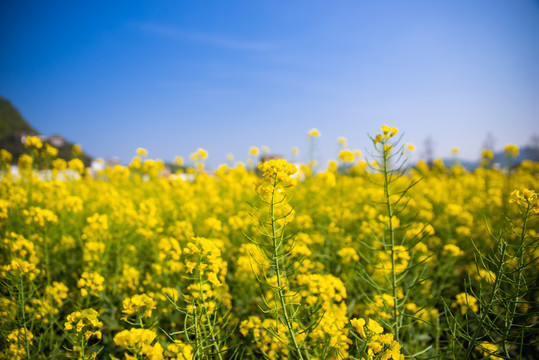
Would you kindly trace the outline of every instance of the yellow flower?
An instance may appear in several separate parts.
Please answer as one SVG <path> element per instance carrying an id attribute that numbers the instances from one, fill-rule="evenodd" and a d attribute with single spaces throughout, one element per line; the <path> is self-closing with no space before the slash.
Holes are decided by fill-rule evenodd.
<path id="1" fill-rule="evenodd" d="M 259 164 L 258 168 L 262 173 L 264 177 L 264 183 L 272 183 L 275 179 L 280 183 L 281 183 L 285 186 L 293 186 L 297 183 L 296 179 L 290 177 L 290 175 L 294 175 L 297 171 L 296 166 L 287 162 L 286 160 L 282 159 L 273 159 Z"/>
<path id="2" fill-rule="evenodd" d="M 320 131 L 315 128 L 312 129 L 308 131 L 307 136 L 308 138 L 313 137 L 320 137 L 321 134 Z"/>
<path id="3" fill-rule="evenodd" d="M 390 138 L 397 134 L 399 130 L 397 128 L 393 127 L 392 128 L 384 124 L 381 128 L 383 134 L 377 134 L 374 140 L 374 142 L 375 146 L 378 142 L 381 142 Z"/>
<path id="4" fill-rule="evenodd" d="M 347 139 L 344 137 L 339 137 L 337 140 L 338 143 L 344 145 L 348 144 L 347 143 Z"/>
<path id="5" fill-rule="evenodd" d="M 488 149 L 483 149 L 482 151 L 482 155 L 481 155 L 483 159 L 488 160 L 494 159 L 493 158 L 494 156 L 492 150 Z"/>
<path id="6" fill-rule="evenodd" d="M 385 125 L 384 124 L 381 128 L 382 131 L 385 137 L 386 136 L 391 137 L 397 134 L 399 130 L 398 129 L 394 127 L 390 128 L 389 126 Z"/>
<path id="7" fill-rule="evenodd" d="M 367 337 L 365 331 L 365 320 L 362 318 L 354 318 L 350 320 L 351 325 L 352 325 L 363 339 L 366 339 Z"/>
<path id="8" fill-rule="evenodd" d="M 191 154 L 190 155 L 190 159 L 195 160 L 205 160 L 208 156 L 208 152 L 205 150 L 201 148 L 198 148 L 196 152 Z"/>
<path id="9" fill-rule="evenodd" d="M 24 260 L 14 258 L 9 265 L 0 266 L 0 277 L 6 277 L 7 273 L 12 273 L 18 276 L 27 276 L 29 280 L 35 279 L 37 275 L 39 275 L 39 271 L 34 264 Z"/>
<path id="10" fill-rule="evenodd" d="M 457 246 L 453 244 L 446 244 L 448 245 L 444 245 L 442 254 L 446 256 L 455 257 L 463 256 L 464 255 L 464 251 L 463 251 Z"/>
<path id="11" fill-rule="evenodd" d="M 84 297 L 90 295 L 98 297 L 104 289 L 103 283 L 105 279 L 99 274 L 95 272 L 92 273 L 84 272 L 79 280 L 77 284 L 80 289 L 81 287 L 81 295 Z"/>
<path id="12" fill-rule="evenodd" d="M 379 323 L 374 320 L 370 318 L 369 319 L 367 326 L 368 330 L 373 334 L 382 334 L 383 332 L 383 328 Z"/>
<path id="13" fill-rule="evenodd" d="M 179 166 L 183 166 L 184 162 L 184 161 L 183 157 L 179 156 L 177 156 L 174 158 L 174 162 Z"/>
<path id="14" fill-rule="evenodd" d="M 473 311 L 474 312 L 478 312 L 479 310 L 478 303 L 477 305 L 478 300 L 473 296 L 469 294 L 465 293 L 461 293 L 456 296 L 456 303 L 452 305 L 455 307 L 456 305 L 460 306 L 460 310 L 462 315 L 465 315 L 468 310 L 469 309 Z"/>
<path id="15" fill-rule="evenodd" d="M 388 135 L 391 131 L 391 128 L 390 127 L 386 125 L 382 125 L 381 130 L 382 130 L 384 135 Z"/>
<path id="16" fill-rule="evenodd" d="M 200 156 L 200 159 L 204 159 L 203 160 L 207 158 L 208 156 L 208 152 L 205 150 L 201 148 L 198 148 L 198 152 Z"/>
<path id="17" fill-rule="evenodd" d="M 59 158 L 52 160 L 52 165 L 53 169 L 60 171 L 65 170 L 67 167 L 67 162 L 63 159 Z"/>
<path id="18" fill-rule="evenodd" d="M 28 136 L 27 138 L 26 136 L 25 147 L 32 147 L 37 149 L 41 149 L 43 145 L 43 144 L 40 138 L 36 136 Z"/>
<path id="19" fill-rule="evenodd" d="M 4 351 L 0 352 L 0 356 L 3 358 L 16 359 L 22 359 L 28 357 L 25 344 L 27 342 L 29 346 L 33 344 L 34 335 L 29 331 L 24 328 L 14 330 L 8 334 L 6 339 L 8 344 Z"/>
<path id="20" fill-rule="evenodd" d="M 141 317 L 151 317 L 152 310 L 156 308 L 156 302 L 150 297 L 145 294 L 138 295 L 134 295 L 133 297 L 124 299 L 123 304 L 123 308 L 122 313 L 126 314 L 125 318 L 130 315 L 137 314 Z"/>
<path id="21" fill-rule="evenodd" d="M 216 286 L 220 286 L 221 284 L 217 276 L 214 272 L 209 272 L 207 275 L 208 281 L 214 285 Z"/>
<path id="22" fill-rule="evenodd" d="M 511 144 L 507 144 L 504 149 L 504 152 L 508 155 L 510 155 L 514 157 L 518 157 L 519 155 L 519 147 L 515 145 Z"/>
<path id="23" fill-rule="evenodd" d="M 32 156 L 31 156 L 27 154 L 22 154 L 18 159 L 18 165 L 20 170 L 29 170 L 32 168 L 33 160 Z"/>
<path id="24" fill-rule="evenodd" d="M 8 165 L 11 164 L 13 158 L 12 154 L 8 151 L 4 149 L 0 149 L 0 163 Z"/>
<path id="25" fill-rule="evenodd" d="M 139 146 L 136 151 L 137 155 L 142 156 L 148 155 L 147 154 L 147 150 L 144 148 L 140 148 Z"/>
<path id="26" fill-rule="evenodd" d="M 71 330 L 75 329 L 76 333 L 82 333 L 85 328 L 84 336 L 87 341 L 91 336 L 95 335 L 100 340 L 102 335 L 100 330 L 103 326 L 103 323 L 98 319 L 99 313 L 95 310 L 91 308 L 79 311 L 75 311 L 67 316 L 67 322 L 64 323 L 64 330 Z"/>
<path id="27" fill-rule="evenodd" d="M 519 190 L 515 190 L 511 193 L 511 197 L 509 201 L 510 203 L 514 203 L 525 208 L 529 206 L 530 211 L 536 214 L 539 213 L 539 196 L 534 190 L 530 189 L 524 189 L 521 194 Z"/>
<path id="28" fill-rule="evenodd" d="M 72 147 L 72 155 L 74 156 L 78 156 L 82 154 L 82 149 L 80 145 L 78 144 L 74 144 Z"/>
<path id="29" fill-rule="evenodd" d="M 502 360 L 502 358 L 498 356 L 493 355 L 498 352 L 499 348 L 500 347 L 496 345 L 488 342 L 481 342 L 479 345 L 474 348 L 481 353 L 484 357 L 487 357 L 492 360 Z"/>
<path id="30" fill-rule="evenodd" d="M 58 152 L 58 149 L 54 147 L 47 143 L 45 145 L 45 150 L 46 154 L 52 157 L 53 157 L 57 156 Z"/>
<path id="31" fill-rule="evenodd" d="M 71 170 L 81 174 L 84 173 L 85 169 L 84 163 L 79 159 L 75 158 L 77 159 L 72 159 L 69 161 L 67 166 L 69 170 Z"/>
<path id="32" fill-rule="evenodd" d="M 382 349 L 383 348 L 382 344 L 376 341 L 372 341 L 368 343 L 368 347 L 375 353 L 379 353 Z"/>
<path id="33" fill-rule="evenodd" d="M 353 162 L 355 157 L 354 153 L 349 150 L 341 150 L 339 153 L 338 158 L 344 162 Z"/>
<path id="34" fill-rule="evenodd" d="M 259 153 L 259 149 L 257 147 L 253 146 L 252 146 L 249 151 L 249 155 L 252 156 L 257 156 Z"/>
<path id="35" fill-rule="evenodd" d="M 338 255 L 341 257 L 342 261 L 343 264 L 347 264 L 352 262 L 353 261 L 359 261 L 359 256 L 354 248 L 348 247 L 347 247 L 338 251 Z"/>
<path id="36" fill-rule="evenodd" d="M 157 336 L 153 330 L 137 328 L 133 328 L 129 330 L 124 330 L 114 336 L 114 342 L 115 344 L 132 352 L 137 355 L 144 355 L 148 358 L 154 360 L 159 360 L 163 359 L 163 352 L 164 350 L 159 342 L 152 345 Z M 135 359 L 140 357 L 132 357 L 128 354 L 125 353 L 126 359 L 131 358 Z"/>

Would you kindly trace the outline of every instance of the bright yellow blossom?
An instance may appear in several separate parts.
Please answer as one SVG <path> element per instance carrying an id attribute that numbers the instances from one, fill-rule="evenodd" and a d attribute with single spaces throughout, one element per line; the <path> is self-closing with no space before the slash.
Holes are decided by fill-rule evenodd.
<path id="1" fill-rule="evenodd" d="M 519 147 L 513 144 L 507 144 L 504 149 L 505 154 L 508 154 L 514 157 L 518 157 L 519 155 Z"/>
<path id="2" fill-rule="evenodd" d="M 315 128 L 312 129 L 308 131 L 307 136 L 308 138 L 313 137 L 320 137 L 321 134 L 319 130 Z"/>
<path id="3" fill-rule="evenodd" d="M 346 162 L 353 162 L 355 157 L 354 153 L 349 150 L 341 150 L 338 157 L 341 161 Z"/>

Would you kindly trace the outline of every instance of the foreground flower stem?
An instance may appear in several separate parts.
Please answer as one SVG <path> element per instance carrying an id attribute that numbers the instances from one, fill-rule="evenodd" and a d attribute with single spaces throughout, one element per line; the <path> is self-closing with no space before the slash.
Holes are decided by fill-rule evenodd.
<path id="1" fill-rule="evenodd" d="M 474 332 L 469 343 L 465 356 L 465 359 L 469 359 L 475 346 L 477 340 L 483 327 L 487 317 L 494 302 L 495 297 L 500 287 L 500 283 L 503 266 L 505 261 L 505 257 L 507 245 L 504 241 L 501 249 L 501 256 L 498 265 L 496 273 L 496 280 L 489 298 L 491 298 L 487 305 L 484 311 L 482 311 L 477 327 Z M 500 241 L 503 241 L 501 238 Z"/>
<path id="2" fill-rule="evenodd" d="M 295 350 L 299 358 L 303 360 L 304 358 L 302 351 L 297 342 L 293 325 L 287 310 L 287 305 L 285 301 L 285 295 L 283 291 L 283 283 L 281 278 L 280 259 L 278 249 L 282 247 L 283 243 L 283 232 L 278 236 L 278 230 L 276 226 L 275 205 L 275 197 L 277 190 L 278 178 L 276 173 L 273 178 L 272 194 L 270 204 L 270 211 L 272 235 L 273 255 L 273 266 L 276 272 L 277 280 L 277 290 L 283 313 L 283 317 Z"/>
<path id="3" fill-rule="evenodd" d="M 393 308 L 394 323 L 393 326 L 395 333 L 395 338 L 399 341 L 400 326 L 398 306 L 397 286 L 398 284 L 396 271 L 395 248 L 395 234 L 393 226 L 393 217 L 394 215 L 390 197 L 391 195 L 390 189 L 389 164 L 389 157 L 390 149 L 387 149 L 384 145 L 383 150 L 384 167 L 383 171 L 384 175 L 384 199 L 386 203 L 387 211 L 389 222 L 390 250 L 391 254 L 391 279 L 392 295 L 394 303 Z"/>
<path id="4" fill-rule="evenodd" d="M 202 289 L 203 280 L 202 277 L 202 272 L 199 272 L 199 292 L 201 300 L 202 308 L 205 317 L 211 338 L 212 344 L 214 348 L 219 359 L 223 360 L 221 350 L 216 338 L 215 334 L 215 330 L 213 325 L 211 321 L 211 317 L 206 306 L 204 297 L 204 293 Z M 205 332 L 205 327 L 203 326 L 202 328 Z"/>
<path id="5" fill-rule="evenodd" d="M 510 309 L 510 314 L 506 320 L 505 329 L 502 345 L 503 351 L 509 357 L 509 350 L 507 345 L 507 341 L 515 316 L 518 304 L 521 299 L 521 291 L 523 284 L 525 281 L 523 274 L 522 274 L 524 266 L 524 251 L 525 249 L 524 244 L 526 237 L 527 224 L 529 219 L 531 205 L 528 203 L 525 213 L 524 217 L 524 221 L 521 232 L 520 237 L 520 242 L 518 250 L 516 255 L 518 263 L 518 269 L 516 277 L 517 281 L 515 297 L 513 301 L 512 299 L 513 305 Z M 522 345 L 520 349 L 522 352 Z M 522 336 L 524 335 L 522 332 Z"/>
<path id="6" fill-rule="evenodd" d="M 30 359 L 30 346 L 28 336 L 28 331 L 26 323 L 26 310 L 25 312 L 26 304 L 26 300 L 25 296 L 24 289 L 23 275 L 21 273 L 20 278 L 20 283 L 19 298 L 21 305 L 21 309 L 23 320 L 23 327 L 25 331 L 25 344 L 27 359 Z"/>

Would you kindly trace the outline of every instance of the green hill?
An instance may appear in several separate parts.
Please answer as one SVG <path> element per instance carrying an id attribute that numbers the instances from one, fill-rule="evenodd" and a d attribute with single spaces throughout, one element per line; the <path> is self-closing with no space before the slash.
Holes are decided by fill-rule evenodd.
<path id="1" fill-rule="evenodd" d="M 24 146 L 21 142 L 21 135 L 37 135 L 38 133 L 34 128 L 25 121 L 17 109 L 7 100 L 0 97 L 0 147 L 9 151 L 13 154 L 15 160 L 19 155 L 25 152 Z"/>
<path id="2" fill-rule="evenodd" d="M 39 135 L 39 132 L 34 129 L 22 116 L 18 110 L 6 99 L 0 97 L 0 149 L 7 149 L 13 156 L 14 162 L 22 154 L 27 152 L 21 141 L 22 136 L 27 135 Z M 58 148 L 58 157 L 68 160 L 71 158 L 71 152 L 73 143 L 66 141 L 60 136 L 54 136 L 49 138 L 61 139 L 61 145 L 56 144 L 46 140 L 45 141 Z M 80 157 L 84 162 L 88 166 L 91 161 L 91 157 L 83 153 Z"/>

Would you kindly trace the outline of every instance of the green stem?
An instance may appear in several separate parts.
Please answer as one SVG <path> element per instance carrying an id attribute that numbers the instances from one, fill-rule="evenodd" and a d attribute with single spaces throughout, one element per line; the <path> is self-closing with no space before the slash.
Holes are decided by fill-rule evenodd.
<path id="1" fill-rule="evenodd" d="M 515 294 L 515 298 L 513 304 L 509 308 L 509 314 L 506 320 L 506 324 L 504 333 L 503 337 L 502 348 L 504 353 L 509 357 L 509 351 L 507 347 L 507 339 L 514 320 L 516 309 L 518 305 L 520 298 L 520 293 L 522 286 L 523 275 L 522 274 L 524 251 L 524 244 L 526 232 L 530 209 L 530 204 L 528 204 L 524 218 L 524 222 L 520 236 L 520 242 L 518 250 L 516 255 L 518 263 L 517 280 L 517 286 Z"/>
<path id="2" fill-rule="evenodd" d="M 196 310 L 196 303 L 194 300 L 192 303 L 193 310 L 192 315 L 194 324 L 195 338 L 195 358 L 197 359 L 201 358 L 202 353 L 199 356 L 199 349 L 201 345 L 199 341 L 200 337 L 200 332 L 198 326 L 198 320 Z"/>
<path id="3" fill-rule="evenodd" d="M 205 302 L 204 296 L 202 288 L 202 274 L 199 270 L 199 281 L 200 297 L 202 301 L 202 306 L 204 314 L 205 315 L 207 324 L 212 341 L 212 345 L 214 348 L 217 354 L 218 358 L 222 360 L 222 356 L 219 345 L 218 344 L 215 337 L 214 330 L 213 326 L 210 320 L 210 316 L 209 316 Z"/>
<path id="4" fill-rule="evenodd" d="M 86 358 L 84 357 L 85 353 L 84 344 L 84 336 L 81 332 L 80 337 L 81 335 L 81 346 L 80 353 L 81 359 L 82 359 Z"/>
<path id="5" fill-rule="evenodd" d="M 504 264 L 507 245 L 504 241 L 501 250 L 501 254 L 500 259 L 496 273 L 496 279 L 490 297 L 490 299 L 485 309 L 481 312 L 478 324 L 470 340 L 464 359 L 469 359 L 474 348 L 475 343 L 483 327 L 485 321 L 490 312 L 492 306 L 497 292 L 500 287 L 502 276 L 502 269 Z M 489 328 L 487 332 L 489 332 Z"/>
<path id="6" fill-rule="evenodd" d="M 25 343 L 27 359 L 30 359 L 30 346 L 28 338 L 28 330 L 26 325 L 26 321 L 25 304 L 26 300 L 24 294 L 24 289 L 23 276 L 21 273 L 20 278 L 20 282 L 19 299 L 21 304 L 21 308 L 23 320 L 23 327 L 25 331 Z"/>
<path id="7" fill-rule="evenodd" d="M 389 220 L 390 249 L 391 255 L 391 277 L 392 295 L 394 303 L 393 308 L 394 323 L 393 326 L 395 333 L 395 339 L 400 340 L 399 334 L 400 330 L 399 313 L 398 309 L 397 282 L 395 251 L 395 234 L 392 222 L 392 219 L 394 215 L 392 206 L 391 205 L 390 194 L 391 196 L 389 185 L 389 152 L 383 146 L 384 170 L 383 168 L 384 178 L 384 192 Z"/>
<path id="8" fill-rule="evenodd" d="M 273 254 L 273 265 L 276 272 L 278 289 L 277 290 L 283 313 L 283 317 L 295 349 L 300 359 L 304 359 L 301 349 L 297 342 L 291 319 L 289 317 L 283 289 L 279 259 L 277 251 L 281 244 L 279 238 L 277 234 L 275 214 L 275 194 L 278 182 L 277 178 L 277 174 L 275 174 L 274 178 L 272 194 L 270 205 L 271 226 L 272 232 Z"/>

